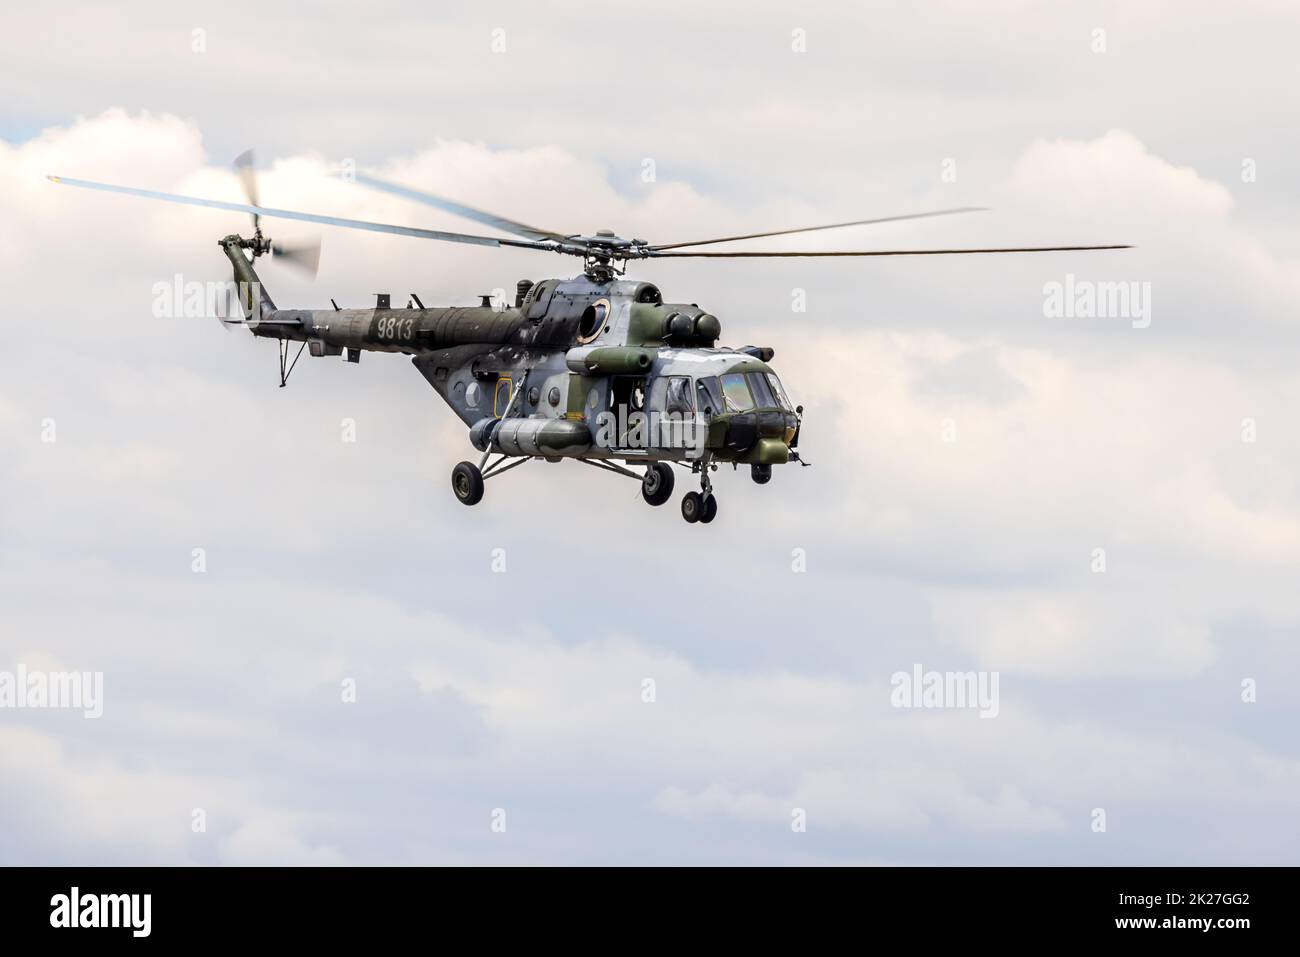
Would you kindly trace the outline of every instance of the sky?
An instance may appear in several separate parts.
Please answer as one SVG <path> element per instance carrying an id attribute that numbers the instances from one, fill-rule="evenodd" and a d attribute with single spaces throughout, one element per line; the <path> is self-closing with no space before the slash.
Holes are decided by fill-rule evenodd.
<path id="1" fill-rule="evenodd" d="M 262 3 L 235 21 L 200 3 L 52 4 L 6 11 L 0 56 L 0 285 L 6 304 L 0 368 L 0 672 L 102 672 L 104 713 L 0 707 L 0 864 L 742 864 L 1297 864 L 1300 500 L 1297 187 L 1300 11 L 1282 2 L 662 4 L 548 12 L 536 4 Z M 566 234 L 606 228 L 659 243 L 968 205 L 988 212 L 771 239 L 733 248 L 837 249 L 1131 243 L 1134 250 L 1033 256 L 635 263 L 630 273 L 721 317 L 724 343 L 764 345 L 805 418 L 799 447 L 812 468 L 781 467 L 765 487 L 725 468 L 716 475 L 719 519 L 704 527 L 643 503 L 635 483 L 570 464 L 531 463 L 502 477 L 471 510 L 451 496 L 451 467 L 476 455 L 465 429 L 403 357 L 366 353 L 359 365 L 306 357 L 280 390 L 273 345 L 204 317 L 156 316 L 159 286 L 229 278 L 216 239 L 250 227 L 245 216 L 53 186 L 48 173 L 240 201 L 231 160 L 255 148 L 264 204 L 429 228 L 482 231 L 450 215 L 348 184 L 337 172 L 350 166 Z M 323 239 L 315 280 L 270 263 L 260 272 L 279 306 L 367 306 L 376 291 L 446 305 L 574 270 L 561 258 L 268 221 L 276 239 Z M 898 707 L 897 679 L 916 670 L 997 677 L 997 711 Z M 1053 291 L 1104 288 L 1131 290 L 1129 309 L 1090 317 L 1052 308 Z"/>

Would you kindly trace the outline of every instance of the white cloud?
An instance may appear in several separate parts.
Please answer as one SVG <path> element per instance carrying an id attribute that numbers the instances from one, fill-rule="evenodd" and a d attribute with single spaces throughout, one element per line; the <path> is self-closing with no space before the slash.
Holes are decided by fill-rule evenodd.
<path id="1" fill-rule="evenodd" d="M 1041 316 L 1041 287 L 1076 261 L 655 267 L 669 296 L 717 304 L 731 343 L 778 329 L 776 366 L 808 412 L 803 441 L 813 469 L 785 471 L 767 488 L 721 474 L 722 514 L 708 534 L 640 504 L 633 484 L 547 465 L 513 473 L 472 513 L 451 500 L 445 474 L 469 449 L 463 430 L 401 359 L 367 355 L 359 368 L 304 359 L 289 390 L 274 388 L 272 346 L 201 323 L 150 318 L 152 283 L 175 275 L 225 278 L 215 239 L 245 218 L 57 188 L 42 178 L 51 172 L 236 199 L 234 178 L 191 120 L 113 110 L 0 149 L 0 249 L 16 334 L 0 366 L 0 557 L 6 614 L 0 657 L 45 653 L 72 667 L 104 667 L 111 706 L 99 731 L 44 720 L 0 724 L 0 759 L 23 784 L 1 807 L 0 856 L 12 859 L 323 863 L 434 860 L 637 860 L 649 846 L 679 860 L 1092 860 L 1075 838 L 1102 801 L 1130 828 L 1125 859 L 1150 862 L 1184 854 L 1186 829 L 1213 814 L 1219 841 L 1197 861 L 1286 859 L 1286 817 L 1299 780 L 1290 747 L 1267 730 L 1289 714 L 1234 700 L 1243 673 L 1281 680 L 1296 669 L 1286 641 L 1300 617 L 1290 580 L 1300 538 L 1299 461 L 1286 427 L 1300 390 L 1264 332 L 1287 323 L 1295 266 L 1243 226 L 1236 191 L 1120 130 L 1080 139 L 1000 139 L 1017 162 L 982 183 L 1005 217 L 808 238 L 815 245 L 931 244 L 1015 233 L 1023 240 L 1138 239 L 1140 258 L 1092 260 L 1079 273 L 1153 279 L 1158 313 L 1151 331 L 1053 325 Z M 556 132 L 510 149 L 422 134 L 374 162 L 381 174 L 558 229 L 615 228 L 666 240 L 844 216 L 844 204 L 919 209 L 953 197 L 906 168 L 857 174 L 863 192 L 826 202 L 796 189 L 757 204 L 733 198 L 744 186 L 688 184 L 665 162 L 653 189 L 625 188 L 630 176 Z M 326 230 L 324 269 L 317 287 L 268 266 L 267 282 L 280 303 L 362 302 L 377 289 L 449 302 L 565 268 L 557 261 Z M 466 224 L 328 178 L 344 147 L 266 153 L 265 202 L 429 226 Z M 890 710 L 887 675 L 920 659 L 929 666 L 1002 670 L 1004 703 L 999 719 Z M 773 90 L 725 119 L 770 131 L 793 117 Z M 815 141 L 854 111 L 832 102 L 798 128 Z M 486 810 L 511 806 L 511 844 L 487 844 Z M 212 840 L 195 843 L 188 811 L 202 800 L 212 810 Z M 791 807 L 808 809 L 810 847 L 788 844 Z M 792 319 L 789 286 L 808 286 L 813 312 Z M 354 712 L 337 700 L 342 676 L 360 681 Z M 491 547 L 507 548 L 510 572 L 493 577 L 487 561 Z M 787 571 L 793 546 L 809 550 L 808 575 Z M 208 549 L 207 576 L 190 573 L 191 548 Z M 357 445 L 338 441 L 342 417 L 358 420 Z M 1230 334 L 1213 296 L 1238 301 Z M 1244 417 L 1259 421 L 1258 442 L 1240 441 Z M 58 421 L 58 442 L 40 442 L 44 418 Z M 862 165 L 852 144 L 827 163 Z M 1088 567 L 1095 547 L 1107 549 L 1106 573 Z M 656 679 L 657 703 L 640 701 L 644 678 Z"/>

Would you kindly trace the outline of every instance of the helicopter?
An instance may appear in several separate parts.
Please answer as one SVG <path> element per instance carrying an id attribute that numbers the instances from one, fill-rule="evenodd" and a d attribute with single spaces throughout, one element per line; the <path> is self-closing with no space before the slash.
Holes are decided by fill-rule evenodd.
<path id="1" fill-rule="evenodd" d="M 804 407 L 793 404 L 772 365 L 775 350 L 766 346 L 722 347 L 720 319 L 695 303 L 667 302 L 656 284 L 625 278 L 629 263 L 672 258 L 771 258 L 951 255 L 1086 251 L 1132 248 L 1125 244 L 1024 247 L 808 251 L 701 250 L 719 244 L 979 211 L 980 207 L 963 207 L 664 244 L 623 237 L 606 228 L 587 235 L 546 230 L 355 170 L 348 177 L 361 185 L 421 203 L 509 234 L 509 238 L 425 229 L 261 206 L 251 150 L 234 161 L 247 203 L 228 202 L 51 175 L 53 183 L 251 214 L 252 237 L 230 234 L 217 241 L 233 270 L 241 319 L 222 320 L 279 343 L 280 387 L 285 387 L 305 348 L 312 357 L 341 356 L 357 364 L 362 352 L 403 353 L 466 426 L 479 459 L 455 464 L 450 481 L 456 499 L 469 507 L 482 501 L 486 482 L 530 461 L 573 461 L 639 481 L 644 502 L 659 507 L 673 498 L 676 466 L 698 477 L 700 489 L 683 495 L 680 512 L 687 523 L 711 523 L 719 511 L 710 476 L 722 465 L 748 466 L 753 482 L 767 485 L 777 464 L 809 465 L 798 449 Z M 477 305 L 427 308 L 413 292 L 405 308 L 394 308 L 389 294 L 377 294 L 373 308 L 287 309 L 276 307 L 253 266 L 263 255 L 316 271 L 320 244 L 297 246 L 275 243 L 261 231 L 264 217 L 488 247 L 527 249 L 581 258 L 583 273 L 571 279 L 518 280 L 513 307 L 497 309 L 488 295 Z"/>

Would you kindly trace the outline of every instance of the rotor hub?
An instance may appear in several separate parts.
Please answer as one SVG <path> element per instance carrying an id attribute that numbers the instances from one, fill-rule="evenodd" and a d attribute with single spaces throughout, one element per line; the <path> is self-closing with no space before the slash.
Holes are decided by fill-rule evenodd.
<path id="1" fill-rule="evenodd" d="M 240 243 L 241 247 L 250 250 L 254 258 L 270 253 L 272 250 L 272 240 L 262 234 L 259 226 L 252 237 L 248 239 L 241 239 Z"/>

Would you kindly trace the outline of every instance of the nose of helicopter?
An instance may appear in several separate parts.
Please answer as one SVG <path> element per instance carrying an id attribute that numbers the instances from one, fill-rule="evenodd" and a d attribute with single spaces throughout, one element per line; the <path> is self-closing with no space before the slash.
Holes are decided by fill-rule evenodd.
<path id="1" fill-rule="evenodd" d="M 734 453 L 746 453 L 745 458 L 760 464 L 782 464 L 789 461 L 791 444 L 794 438 L 798 423 L 797 416 L 782 410 L 758 410 L 749 412 L 734 414 L 728 422 L 725 438 L 725 446 Z"/>

